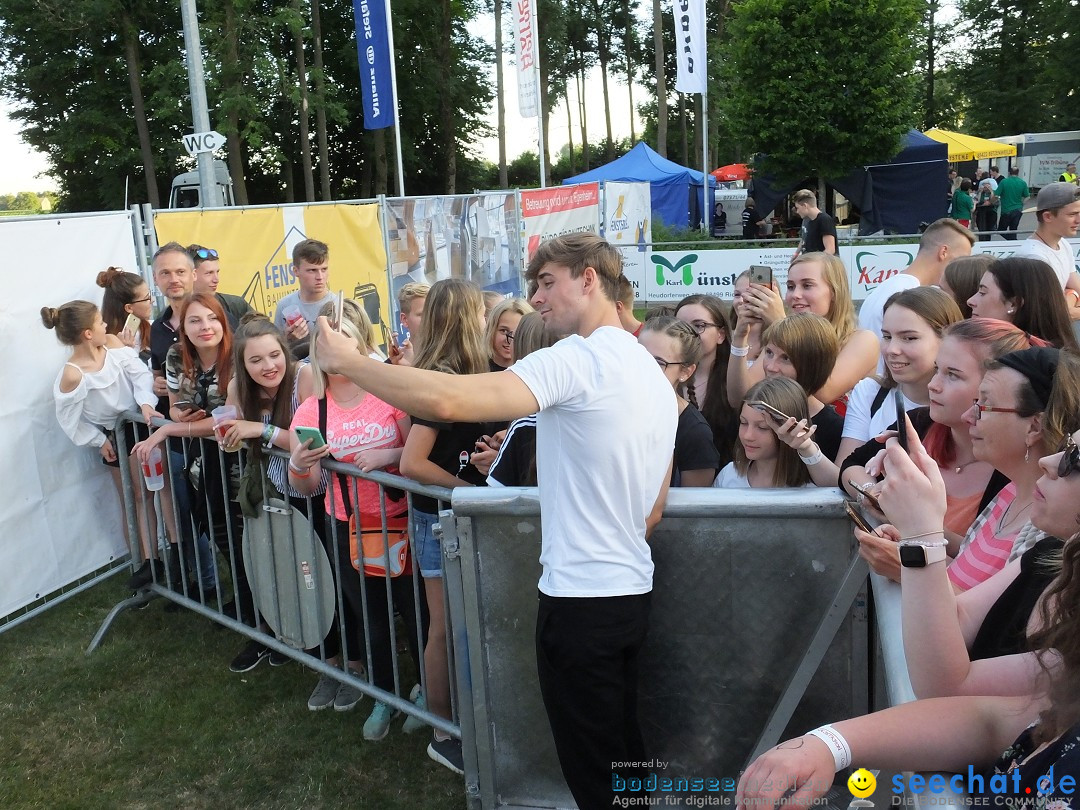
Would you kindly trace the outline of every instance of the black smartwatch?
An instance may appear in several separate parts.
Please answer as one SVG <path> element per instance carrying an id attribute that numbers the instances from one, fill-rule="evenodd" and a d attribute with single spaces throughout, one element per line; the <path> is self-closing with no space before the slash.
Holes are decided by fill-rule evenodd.
<path id="1" fill-rule="evenodd" d="M 924 568 L 931 564 L 946 560 L 946 543 L 942 542 L 928 545 L 910 541 L 902 541 L 898 544 L 901 566 L 908 568 Z"/>

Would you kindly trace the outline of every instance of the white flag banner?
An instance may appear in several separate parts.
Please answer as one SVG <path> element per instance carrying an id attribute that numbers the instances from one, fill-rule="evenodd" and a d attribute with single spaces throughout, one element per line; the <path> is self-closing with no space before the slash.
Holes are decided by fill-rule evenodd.
<path id="1" fill-rule="evenodd" d="M 517 62 L 519 109 L 521 116 L 526 118 L 537 117 L 539 109 L 538 52 L 535 0 L 513 0 Z"/>
<path id="2" fill-rule="evenodd" d="M 707 63 L 705 33 L 705 0 L 674 0 L 673 7 L 675 22 L 677 65 L 677 77 L 675 89 L 679 92 L 705 94 L 707 87 Z"/>

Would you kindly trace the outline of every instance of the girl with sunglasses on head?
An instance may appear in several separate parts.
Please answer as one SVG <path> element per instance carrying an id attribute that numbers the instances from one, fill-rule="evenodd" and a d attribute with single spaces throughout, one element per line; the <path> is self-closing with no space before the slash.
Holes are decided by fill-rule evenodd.
<path id="1" fill-rule="evenodd" d="M 714 446 L 718 453 L 721 467 L 731 461 L 738 431 L 737 402 L 731 402 L 727 390 L 731 351 L 729 339 L 731 333 L 724 301 L 713 296 L 694 294 L 683 298 L 675 307 L 675 317 L 690 324 L 701 340 L 702 352 L 695 371 L 687 384 L 688 395 L 692 391 L 695 403 L 712 430 Z"/>
<path id="2" fill-rule="evenodd" d="M 781 743 L 757 758 L 741 777 L 735 800 L 744 806 L 805 805 L 828 790 L 838 772 L 850 764 L 901 771 L 941 771 L 979 774 L 978 780 L 965 780 L 975 792 L 984 793 L 993 775 L 1009 785 L 1009 793 L 1021 804 L 1029 795 L 1033 806 L 1064 809 L 1071 806 L 1080 772 L 1080 541 L 1077 535 L 1077 503 L 1080 499 L 1080 454 L 1075 450 L 1080 431 L 1072 432 L 1061 451 L 1041 459 L 1033 518 L 1048 532 L 1066 537 L 1062 552 L 1046 552 L 1041 562 L 1023 557 L 986 584 L 984 603 L 969 610 L 952 596 L 939 550 L 944 542 L 940 530 L 946 488 L 936 463 L 913 436 L 908 454 L 891 438 L 883 459 L 888 475 L 880 498 L 887 513 L 895 515 L 913 566 L 903 568 L 902 593 L 906 656 L 916 694 L 949 696 L 918 700 L 816 729 L 799 738 Z M 1026 638 L 1025 651 L 978 661 L 969 660 L 964 643 L 1003 601 L 1030 602 L 1031 585 L 1014 586 L 1050 563 L 1056 575 L 1035 600 L 1035 608 L 1014 627 Z M 799 786 L 794 795 L 786 795 L 792 784 Z M 1070 385 L 1079 384 L 1072 369 Z M 913 668 L 913 658 L 926 660 Z M 1024 611 L 1009 612 L 1018 619 Z M 1073 365 L 1068 357 L 1061 368 Z"/>
<path id="3" fill-rule="evenodd" d="M 692 326 L 684 321 L 669 317 L 648 319 L 643 325 L 637 340 L 653 355 L 676 392 L 679 412 L 672 469 L 671 486 L 688 487 L 711 487 L 721 466 L 714 446 L 711 428 L 694 403 L 694 390 L 686 384 L 692 378 L 702 351 L 701 340 Z"/>

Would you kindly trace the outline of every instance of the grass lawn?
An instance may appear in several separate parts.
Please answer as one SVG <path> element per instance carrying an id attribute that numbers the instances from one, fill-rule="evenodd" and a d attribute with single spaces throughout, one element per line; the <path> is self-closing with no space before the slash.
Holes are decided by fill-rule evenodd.
<path id="1" fill-rule="evenodd" d="M 361 728 L 373 704 L 367 697 L 352 712 L 309 712 L 305 704 L 317 676 L 295 663 L 272 669 L 266 662 L 242 676 L 228 672 L 228 663 L 247 640 L 189 612 L 164 613 L 165 600 L 155 599 L 146 610 L 123 613 L 96 652 L 87 658 L 83 652 L 111 606 L 128 595 L 119 584 L 123 574 L 0 636 L 0 808 L 302 808 L 448 809 L 465 807 L 463 779 L 428 759 L 425 749 L 430 735 L 400 733 L 401 718 L 394 721 L 390 735 L 378 744 L 363 740 Z"/>

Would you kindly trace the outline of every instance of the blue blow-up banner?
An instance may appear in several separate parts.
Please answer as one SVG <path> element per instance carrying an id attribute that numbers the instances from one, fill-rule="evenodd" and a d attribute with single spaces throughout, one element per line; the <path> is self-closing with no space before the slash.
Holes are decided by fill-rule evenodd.
<path id="1" fill-rule="evenodd" d="M 387 5 L 384 0 L 353 0 L 360 80 L 364 107 L 364 125 L 366 129 L 378 129 L 393 126 L 395 112 L 393 108 L 392 91 L 391 57 L 388 34 Z"/>

